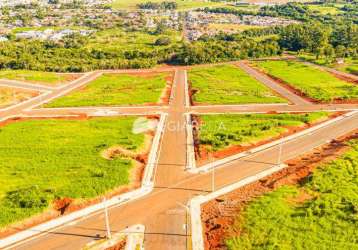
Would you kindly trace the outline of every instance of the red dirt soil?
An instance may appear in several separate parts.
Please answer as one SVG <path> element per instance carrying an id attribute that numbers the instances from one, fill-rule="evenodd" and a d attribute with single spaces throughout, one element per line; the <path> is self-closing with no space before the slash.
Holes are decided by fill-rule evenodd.
<path id="1" fill-rule="evenodd" d="M 48 210 L 38 215 L 33 216 L 20 222 L 14 224 L 0 230 L 0 238 L 2 238 L 45 222 L 50 220 L 70 213 L 98 203 L 102 202 L 103 196 L 86 200 L 81 200 L 80 202 L 68 197 L 61 198 L 53 201 Z M 105 196 L 108 199 L 121 194 L 131 191 L 140 187 L 142 180 L 149 153 L 151 147 L 148 145 L 148 151 L 137 154 L 134 160 L 136 160 L 136 164 L 130 172 L 130 184 L 116 188 L 106 193 Z M 84 120 L 93 118 L 85 115 L 78 115 L 80 116 L 73 117 L 37 118 L 27 118 L 21 117 L 9 119 L 0 123 L 0 127 L 16 122 L 19 122 L 29 120 L 59 119 L 78 120 Z M 145 118 L 152 119 L 159 119 L 159 116 L 153 115 L 149 115 Z M 153 139 L 155 132 L 149 131 L 147 134 Z"/>
<path id="2" fill-rule="evenodd" d="M 121 241 L 114 246 L 104 249 L 106 250 L 124 250 L 126 246 L 126 239 L 125 239 Z"/>
<path id="3" fill-rule="evenodd" d="M 239 145 L 234 145 L 215 152 L 210 152 L 206 149 L 204 145 L 199 145 L 200 141 L 198 137 L 198 127 L 193 127 L 194 144 L 195 148 L 195 154 L 197 166 L 202 166 L 210 162 L 210 161 L 222 159 L 239 153 L 247 151 L 254 148 L 271 142 L 281 138 L 286 137 L 293 134 L 304 130 L 317 125 L 323 122 L 328 121 L 326 120 L 322 121 L 310 124 L 305 124 L 304 126 L 294 127 L 284 127 L 288 130 L 286 132 L 279 135 L 280 136 L 273 137 L 267 140 L 260 141 L 252 144 L 243 146 Z M 328 119 L 332 119 L 345 113 L 346 112 L 336 112 L 331 114 Z M 201 123 L 199 116 L 193 116 L 194 124 L 200 125 Z M 275 114 L 275 112 L 270 112 L 270 114 Z"/>
<path id="4" fill-rule="evenodd" d="M 238 189 L 230 193 L 209 202 L 202 206 L 202 215 L 201 215 L 204 231 L 205 249 L 212 250 L 226 249 L 224 242 L 225 238 L 235 235 L 240 235 L 240 228 L 234 227 L 235 218 L 246 206 L 252 200 L 266 193 L 274 190 L 283 185 L 294 185 L 299 183 L 312 174 L 312 172 L 315 168 L 323 163 L 329 162 L 339 157 L 349 149 L 345 142 L 354 139 L 358 139 L 358 130 L 347 135 L 337 139 L 310 152 L 301 156 L 286 162 L 288 167 L 270 176 Z M 295 201 L 302 202 L 311 198 L 308 194 L 302 193 Z"/>

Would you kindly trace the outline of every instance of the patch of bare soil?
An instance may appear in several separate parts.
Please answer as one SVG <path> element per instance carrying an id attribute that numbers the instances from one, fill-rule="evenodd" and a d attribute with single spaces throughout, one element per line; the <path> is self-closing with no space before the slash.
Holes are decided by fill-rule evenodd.
<path id="1" fill-rule="evenodd" d="M 129 183 L 128 185 L 118 187 L 106 193 L 105 196 L 109 199 L 115 196 L 131 191 L 140 187 L 152 142 L 155 132 L 149 130 L 145 135 L 145 142 L 143 148 L 136 152 L 129 151 L 119 146 L 112 147 L 102 152 L 101 156 L 109 160 L 113 159 L 116 157 L 123 157 L 133 159 L 135 164 L 130 172 Z M 11 225 L 4 229 L 0 230 L 0 238 L 5 237 L 18 232 L 32 227 L 50 220 L 70 213 L 101 202 L 104 196 L 86 200 L 77 200 L 67 197 L 54 200 L 49 209 L 41 214 L 33 216 L 18 223 Z M 77 117 L 36 118 L 13 118 L 0 123 L 0 127 L 15 122 L 34 119 L 70 119 L 75 120 L 82 119 L 90 119 L 92 118 L 85 115 L 81 115 Z M 150 116 L 145 116 L 149 119 L 160 119 L 155 114 Z"/>
<path id="2" fill-rule="evenodd" d="M 121 241 L 115 245 L 111 247 L 104 249 L 107 250 L 124 250 L 126 246 L 126 239 L 125 239 Z"/>
<path id="3" fill-rule="evenodd" d="M 195 126 L 193 126 L 193 134 L 194 138 L 195 154 L 197 166 L 201 166 L 206 164 L 210 162 L 210 161 L 222 159 L 239 153 L 247 151 L 254 148 L 271 142 L 281 138 L 285 137 L 317 125 L 330 119 L 337 118 L 335 117 L 339 116 L 345 113 L 343 112 L 335 112 L 326 119 L 309 124 L 306 124 L 302 126 L 290 127 L 285 127 L 285 132 L 277 136 L 268 138 L 268 139 L 255 142 L 249 144 L 237 145 L 230 146 L 221 150 L 214 152 L 209 151 L 205 145 L 200 145 L 199 134 L 199 129 L 201 122 L 199 116 L 193 116 L 193 119 Z M 275 112 L 270 112 L 270 114 L 275 114 Z"/>
<path id="4" fill-rule="evenodd" d="M 172 90 L 173 85 L 174 77 L 173 73 L 172 73 L 165 78 L 166 84 L 166 86 L 161 95 L 159 102 L 159 104 L 164 105 L 168 105 L 169 103 Z"/>
<path id="5" fill-rule="evenodd" d="M 240 235 L 240 230 L 237 226 L 233 227 L 236 218 L 249 202 L 266 193 L 274 190 L 283 185 L 294 185 L 303 182 L 307 177 L 311 175 L 313 170 L 319 165 L 323 163 L 329 162 L 337 158 L 350 148 L 345 143 L 352 139 L 358 139 L 358 130 L 357 130 L 343 137 L 339 138 L 308 153 L 286 162 L 288 167 L 270 176 L 238 189 L 230 193 L 209 202 L 202 206 L 202 214 L 201 214 L 204 231 L 205 249 L 214 250 L 225 249 L 224 239 L 230 236 L 236 235 Z M 291 202 L 302 202 L 314 198 L 303 192 Z"/>

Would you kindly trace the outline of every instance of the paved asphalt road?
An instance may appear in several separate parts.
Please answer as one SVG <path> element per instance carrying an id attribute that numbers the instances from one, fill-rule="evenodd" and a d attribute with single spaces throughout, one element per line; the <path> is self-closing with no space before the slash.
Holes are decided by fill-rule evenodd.
<path id="1" fill-rule="evenodd" d="M 306 103 L 296 105 L 264 106 L 266 105 L 252 106 L 239 105 L 235 106 L 199 107 L 185 108 L 184 101 L 185 71 L 179 69 L 175 78 L 173 99 L 168 107 L 130 108 L 118 108 L 125 112 L 137 111 L 152 112 L 163 110 L 168 113 L 168 119 L 163 136 L 158 166 L 155 171 L 155 187 L 152 193 L 142 198 L 118 207 L 111 207 L 110 212 L 110 223 L 113 231 L 122 231 L 125 227 L 140 223 L 146 225 L 145 240 L 145 248 L 150 250 L 165 249 L 187 249 L 189 237 L 184 226 L 187 222 L 186 211 L 179 203 L 186 204 L 191 197 L 211 192 L 211 185 L 212 177 L 211 173 L 194 175 L 190 174 L 184 170 L 186 162 L 186 151 L 185 112 L 193 110 L 200 112 L 211 111 L 215 109 L 219 112 L 227 112 L 259 109 L 272 111 L 280 107 L 283 111 L 291 109 L 312 110 L 329 107 L 324 105 L 316 106 Z M 96 213 L 80 221 L 76 222 L 17 245 L 14 249 L 79 249 L 89 242 L 105 236 L 104 218 L 102 213 Z M 278 154 L 278 145 L 266 150 L 229 163 L 215 170 L 215 190 L 269 168 L 276 163 Z M 309 151 L 331 139 L 338 137 L 358 128 L 358 115 L 354 115 L 309 134 L 283 144 L 283 160 L 287 160 Z M 6 115 L 11 115 L 23 113 L 35 115 L 45 114 L 52 115 L 57 112 L 65 112 L 80 113 L 85 110 L 57 109 L 52 111 L 48 109 L 22 111 L 28 107 L 36 105 L 41 102 L 37 100 L 22 106 L 0 113 L 0 118 Z M 99 75 L 95 73 L 91 73 L 69 87 L 57 90 L 45 96 L 46 99 L 67 93 L 71 88 L 77 88 Z M 347 109 L 358 108 L 358 105 L 346 105 Z M 341 105 L 333 105 L 334 108 L 341 108 Z"/>

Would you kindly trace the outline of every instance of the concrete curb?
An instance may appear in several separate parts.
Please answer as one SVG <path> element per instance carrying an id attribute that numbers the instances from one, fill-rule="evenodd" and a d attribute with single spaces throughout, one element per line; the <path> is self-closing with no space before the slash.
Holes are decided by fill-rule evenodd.
<path id="1" fill-rule="evenodd" d="M 186 160 L 186 170 L 191 170 L 196 168 L 196 164 L 195 153 L 194 144 L 193 129 L 191 115 L 190 113 L 186 113 L 185 115 L 186 121 L 186 141 L 187 145 Z"/>
<path id="2" fill-rule="evenodd" d="M 152 177 L 158 156 L 157 152 L 159 147 L 161 138 L 163 133 L 167 114 L 162 114 L 154 137 L 152 147 L 149 156 L 147 166 L 146 166 L 141 188 L 114 197 L 104 202 L 99 203 L 74 212 L 64 216 L 60 217 L 54 219 L 31 228 L 9 236 L 0 240 L 0 249 L 11 247 L 13 247 L 17 244 L 20 244 L 28 239 L 48 233 L 63 226 L 71 222 L 81 220 L 102 210 L 105 204 L 108 208 L 122 205 L 131 201 L 142 197 L 152 192 L 153 186 L 153 182 Z"/>
<path id="3" fill-rule="evenodd" d="M 196 108 L 194 107 L 201 108 L 207 108 L 224 107 L 240 107 L 265 106 L 274 106 L 272 107 L 279 106 L 288 106 L 291 104 L 285 103 L 265 103 L 267 104 L 261 103 L 254 103 L 250 104 L 221 104 L 205 105 L 201 105 L 199 104 L 192 107 Z"/>
<path id="4" fill-rule="evenodd" d="M 201 217 L 201 205 L 211 200 L 244 186 L 259 180 L 270 175 L 287 167 L 288 166 L 284 164 L 280 164 L 282 165 L 277 165 L 272 167 L 257 174 L 243 179 L 233 184 L 227 186 L 221 189 L 204 196 L 200 195 L 190 200 L 190 208 L 192 231 L 192 250 L 204 250 L 204 244 L 202 224 Z"/>
<path id="5" fill-rule="evenodd" d="M 125 239 L 126 240 L 125 249 L 126 250 L 138 250 L 137 246 L 139 249 L 143 249 L 145 226 L 141 224 L 137 224 L 132 226 L 131 226 L 120 232 L 113 235 L 111 239 L 97 240 L 91 242 L 85 246 L 82 250 L 104 250 L 113 247 L 120 242 Z"/>
<path id="6" fill-rule="evenodd" d="M 206 172 L 213 168 L 218 167 L 246 156 L 256 154 L 254 153 L 260 152 L 282 143 L 285 143 L 313 132 L 319 129 L 330 125 L 334 123 L 356 114 L 358 113 L 358 111 L 353 111 L 348 113 L 327 121 L 320 124 L 291 135 L 277 140 L 270 143 L 264 144 L 255 148 L 251 150 L 247 151 L 216 161 L 194 169 L 189 169 L 189 172 L 195 174 L 199 173 Z"/>
<path id="7" fill-rule="evenodd" d="M 175 70 L 173 78 L 172 87 L 171 85 L 171 90 L 170 94 L 169 101 L 168 105 L 171 105 L 172 101 L 173 99 L 174 101 L 175 95 L 175 91 L 177 87 L 177 83 L 176 79 L 178 72 L 178 70 Z"/>
<path id="8" fill-rule="evenodd" d="M 165 125 L 167 116 L 169 114 L 165 113 L 161 113 L 160 120 L 157 126 L 156 134 L 155 135 L 153 141 L 151 150 L 149 155 L 148 160 L 143 177 L 142 183 L 142 187 L 148 187 L 153 188 L 154 184 L 153 180 L 152 180 L 155 167 L 157 165 L 158 157 L 158 151 L 162 136 L 164 132 Z"/>
<path id="9" fill-rule="evenodd" d="M 185 96 L 185 107 L 188 108 L 192 105 L 190 105 L 189 88 L 187 73 L 187 70 L 184 70 L 184 80 L 185 90 L 184 88 Z"/>

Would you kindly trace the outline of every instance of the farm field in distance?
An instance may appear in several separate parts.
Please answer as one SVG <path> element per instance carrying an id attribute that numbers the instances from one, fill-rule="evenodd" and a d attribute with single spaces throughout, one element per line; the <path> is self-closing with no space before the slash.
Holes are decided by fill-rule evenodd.
<path id="1" fill-rule="evenodd" d="M 283 81 L 285 84 L 290 85 L 294 88 L 297 89 L 307 96 L 318 101 L 327 102 L 338 100 L 348 101 L 350 100 L 358 100 L 358 85 L 341 80 L 335 77 L 331 74 L 327 72 L 300 62 L 283 60 L 279 61 L 266 61 L 254 62 L 253 64 L 261 69 L 270 75 Z"/>
<path id="2" fill-rule="evenodd" d="M 216 66 L 200 67 L 191 69 L 188 73 L 188 78 L 193 92 L 193 102 L 196 104 L 231 104 L 276 103 L 283 103 L 287 101 L 273 93 L 270 89 L 250 76 L 238 67 L 231 65 L 218 65 Z"/>
<path id="3" fill-rule="evenodd" d="M 239 236 L 231 233 L 226 239 L 227 249 L 268 249 L 272 248 L 281 249 L 357 249 L 358 245 L 357 214 L 356 215 L 358 185 L 356 175 L 358 171 L 358 142 L 356 139 L 349 142 L 351 149 L 335 160 L 320 164 L 309 177 L 299 184 L 293 185 L 284 185 L 249 202 L 236 218 L 233 227 L 233 232 L 240 232 Z"/>
<path id="4" fill-rule="evenodd" d="M 165 90 L 166 85 L 171 83 L 171 73 L 154 73 L 141 75 L 119 74 L 108 74 L 104 74 L 88 84 L 87 86 L 80 90 L 73 92 L 68 95 L 55 100 L 46 105 L 46 107 L 69 107 L 92 106 L 104 106 L 127 105 L 135 105 L 151 103 L 158 103 L 164 90 Z"/>
<path id="5" fill-rule="evenodd" d="M 213 2 L 202 0 L 174 0 L 178 5 L 178 9 L 182 10 L 187 9 L 198 8 L 209 7 L 220 6 L 224 6 L 225 4 L 218 2 Z M 148 2 L 145 0 L 114 0 L 112 4 L 110 5 L 115 9 L 136 9 L 138 4 Z M 161 0 L 153 0 L 150 2 L 164 2 Z"/>
<path id="6" fill-rule="evenodd" d="M 233 146 L 239 146 L 250 145 L 276 137 L 283 133 L 288 131 L 288 128 L 300 127 L 320 121 L 328 119 L 329 113 L 325 112 L 312 112 L 314 113 L 292 114 L 233 114 L 211 115 L 199 115 L 199 145 L 207 151 L 214 152 Z"/>
<path id="7" fill-rule="evenodd" d="M 62 83 L 65 83 L 76 79 L 80 75 L 76 74 L 61 74 L 53 72 L 43 72 L 39 71 L 23 70 L 1 70 L 0 73 L 0 79 L 4 79 L 15 80 L 23 81 L 48 85 L 54 85 Z"/>
<path id="8" fill-rule="evenodd" d="M 130 49 L 136 51 L 143 51 L 148 52 L 159 47 L 155 45 L 155 41 L 160 37 L 166 37 L 170 38 L 171 42 L 169 45 L 163 46 L 165 45 L 160 46 L 160 49 L 164 49 L 180 42 L 182 39 L 180 32 L 170 29 L 166 29 L 163 33 L 159 35 L 141 31 L 127 31 L 122 28 L 113 28 L 110 29 L 99 31 L 92 36 L 90 38 L 88 42 L 85 46 L 85 48 L 90 49 L 95 49 L 101 47 L 105 51 L 109 52 L 114 51 L 128 50 Z"/>
<path id="9" fill-rule="evenodd" d="M 0 210 L 0 228 L 29 217 L 52 207 L 54 200 L 66 198 L 75 199 L 80 202 L 84 199 L 95 197 L 129 183 L 130 170 L 138 163 L 130 158 L 133 156 L 126 156 L 126 152 L 133 154 L 139 154 L 146 153 L 149 138 L 143 134 L 132 134 L 132 126 L 137 117 L 94 118 L 86 120 L 50 119 L 33 119 L 14 122 L 0 128 Z M 118 155 L 114 154 L 108 159 L 109 153 L 104 152 L 113 147 L 122 149 L 124 153 Z"/>
<path id="10" fill-rule="evenodd" d="M 0 85 L 0 108 L 2 108 L 21 102 L 26 100 L 37 95 L 35 94 L 37 93 L 33 92 L 20 90 L 12 89 L 14 88 L 1 87 Z"/>

